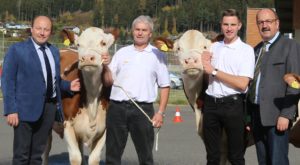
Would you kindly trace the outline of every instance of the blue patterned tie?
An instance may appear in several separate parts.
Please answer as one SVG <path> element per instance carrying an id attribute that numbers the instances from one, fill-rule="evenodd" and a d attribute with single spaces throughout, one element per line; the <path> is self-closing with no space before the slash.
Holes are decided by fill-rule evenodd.
<path id="1" fill-rule="evenodd" d="M 47 74 L 47 92 L 46 94 L 47 98 L 51 98 L 53 94 L 53 88 L 52 73 L 50 64 L 49 60 L 45 51 L 45 46 L 41 45 L 43 46 L 40 46 L 40 49 L 43 53 L 45 63 Z"/>
<path id="2" fill-rule="evenodd" d="M 268 43 L 269 45 L 269 42 L 267 41 L 265 42 L 264 42 L 262 47 L 261 50 L 260 54 L 257 60 L 255 68 L 254 75 L 253 79 L 249 88 L 249 95 L 248 95 L 251 102 L 254 103 L 255 103 L 256 89 L 257 79 L 260 72 L 260 68 L 263 56 L 264 56 L 266 52 L 266 47 Z"/>

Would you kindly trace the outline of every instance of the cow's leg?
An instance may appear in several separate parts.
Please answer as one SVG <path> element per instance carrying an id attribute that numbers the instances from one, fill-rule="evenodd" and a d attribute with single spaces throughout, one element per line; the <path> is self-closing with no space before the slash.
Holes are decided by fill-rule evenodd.
<path id="1" fill-rule="evenodd" d="M 42 165 L 48 165 L 48 161 L 49 155 L 51 149 L 52 141 L 52 133 L 50 133 L 50 134 L 47 141 L 46 145 L 45 150 L 42 156 Z"/>
<path id="2" fill-rule="evenodd" d="M 101 153 L 103 147 L 104 147 L 106 139 L 106 128 L 105 130 L 98 142 L 96 142 L 96 144 L 91 147 L 93 147 L 91 152 L 89 156 L 89 160 L 88 161 L 89 165 L 99 165 Z"/>
<path id="3" fill-rule="evenodd" d="M 221 146 L 220 150 L 221 154 L 220 161 L 220 165 L 230 165 L 232 164 L 228 161 L 227 157 L 228 153 L 227 138 L 224 128 L 223 131 L 221 141 Z"/>
<path id="4" fill-rule="evenodd" d="M 98 141 L 93 143 L 92 146 L 91 152 L 89 158 L 89 165 L 99 165 L 101 153 L 102 151 L 103 146 L 104 148 L 106 137 L 106 128 L 103 133 L 100 137 Z"/>
<path id="5" fill-rule="evenodd" d="M 203 133 L 202 128 L 203 128 L 202 123 L 202 113 L 200 109 L 195 109 L 195 113 L 196 121 L 197 131 L 199 135 L 199 136 L 203 137 Z"/>
<path id="6" fill-rule="evenodd" d="M 77 141 L 75 134 L 75 132 L 72 126 L 71 121 L 65 121 L 64 137 L 67 144 L 67 146 L 69 154 L 69 160 L 71 165 L 81 165 L 82 160 L 82 156 L 80 150 L 80 148 Z"/>

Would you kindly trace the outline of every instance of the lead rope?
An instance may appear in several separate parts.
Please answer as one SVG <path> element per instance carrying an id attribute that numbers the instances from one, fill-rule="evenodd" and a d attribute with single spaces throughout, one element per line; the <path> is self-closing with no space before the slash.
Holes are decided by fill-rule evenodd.
<path id="1" fill-rule="evenodd" d="M 139 105 L 134 101 L 124 89 L 124 88 L 118 85 L 114 84 L 114 86 L 120 88 L 132 102 L 147 118 L 150 123 L 152 123 L 152 120 L 151 119 Z M 155 151 L 158 151 L 158 140 L 160 128 L 157 128 L 157 131 L 155 137 L 156 135 L 155 146 Z"/>

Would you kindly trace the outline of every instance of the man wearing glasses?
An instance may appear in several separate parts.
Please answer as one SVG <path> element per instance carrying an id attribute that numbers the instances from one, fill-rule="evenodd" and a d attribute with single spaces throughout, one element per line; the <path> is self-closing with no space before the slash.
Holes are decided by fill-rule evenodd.
<path id="1" fill-rule="evenodd" d="M 263 41 L 255 47 L 256 64 L 254 76 L 249 88 L 247 98 L 248 110 L 251 114 L 252 120 L 252 126 L 259 165 L 289 165 L 288 154 L 288 137 L 289 129 L 296 114 L 296 105 L 299 91 L 291 88 L 284 83 L 283 76 L 287 73 L 295 73 L 299 74 L 300 70 L 300 46 L 294 41 L 280 35 L 279 28 L 279 20 L 276 12 L 271 9 L 263 9 L 257 12 L 256 18 L 258 29 Z"/>

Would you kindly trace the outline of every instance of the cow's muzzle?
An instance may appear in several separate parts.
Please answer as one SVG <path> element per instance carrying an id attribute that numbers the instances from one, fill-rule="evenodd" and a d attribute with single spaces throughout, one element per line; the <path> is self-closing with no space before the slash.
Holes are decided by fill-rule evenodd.
<path id="1" fill-rule="evenodd" d="M 202 73 L 204 71 L 198 68 L 190 68 L 185 70 L 184 69 L 183 74 L 192 75 L 198 75 Z"/>
<path id="2" fill-rule="evenodd" d="M 94 55 L 85 55 L 80 57 L 79 58 L 79 69 L 82 69 L 84 67 L 98 67 L 102 65 L 102 62 L 100 58 L 98 58 Z"/>

